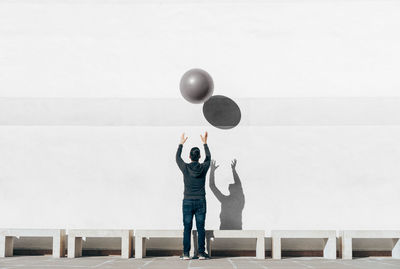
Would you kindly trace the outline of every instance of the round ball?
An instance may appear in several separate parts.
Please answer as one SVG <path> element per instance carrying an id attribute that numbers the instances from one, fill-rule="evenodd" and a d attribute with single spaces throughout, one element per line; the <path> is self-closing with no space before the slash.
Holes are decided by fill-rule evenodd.
<path id="1" fill-rule="evenodd" d="M 184 74 L 181 79 L 180 84 L 180 90 L 183 97 L 188 101 L 192 103 L 203 103 L 209 99 L 213 95 L 214 84 L 212 79 L 210 75 L 205 71 L 201 69 L 191 69 Z"/>

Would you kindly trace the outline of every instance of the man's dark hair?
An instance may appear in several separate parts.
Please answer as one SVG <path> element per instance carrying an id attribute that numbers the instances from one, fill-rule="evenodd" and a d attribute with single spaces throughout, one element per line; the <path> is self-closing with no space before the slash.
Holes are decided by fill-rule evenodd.
<path id="1" fill-rule="evenodd" d="M 197 147 L 193 147 L 190 152 L 190 158 L 192 161 L 196 161 L 197 162 L 199 160 L 200 156 L 200 149 Z"/>

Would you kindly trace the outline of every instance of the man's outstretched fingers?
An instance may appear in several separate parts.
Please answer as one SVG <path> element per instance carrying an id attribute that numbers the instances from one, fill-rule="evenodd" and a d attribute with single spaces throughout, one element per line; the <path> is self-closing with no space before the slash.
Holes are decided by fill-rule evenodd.
<path id="1" fill-rule="evenodd" d="M 207 143 L 208 133 L 206 130 L 204 137 L 201 135 L 200 136 L 203 143 L 206 144 Z"/>
<path id="2" fill-rule="evenodd" d="M 182 133 L 180 144 L 184 145 L 183 144 L 185 143 L 188 138 L 187 136 L 185 139 L 185 133 Z"/>

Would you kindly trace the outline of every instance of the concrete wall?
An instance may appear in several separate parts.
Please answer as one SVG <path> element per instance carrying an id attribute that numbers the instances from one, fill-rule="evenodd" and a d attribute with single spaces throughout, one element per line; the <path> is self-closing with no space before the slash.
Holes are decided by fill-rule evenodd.
<path id="1" fill-rule="evenodd" d="M 182 131 L 190 137 L 182 155 L 186 157 L 191 146 L 200 144 L 199 133 L 209 130 L 212 155 L 221 165 L 216 172 L 217 186 L 226 194 L 228 184 L 233 181 L 229 164 L 231 159 L 238 158 L 237 172 L 242 180 L 246 202 L 243 214 L 243 229 L 399 229 L 400 218 L 396 213 L 399 202 L 400 152 L 399 80 L 400 38 L 396 33 L 400 25 L 400 4 L 395 1 L 238 1 L 124 1 L 0 1 L 0 197 L 1 227 L 130 228 L 158 228 L 173 229 L 181 227 L 182 180 L 173 158 Z M 242 123 L 233 130 L 219 130 L 209 125 L 201 115 L 201 106 L 187 104 L 180 96 L 178 85 L 180 76 L 190 67 L 203 67 L 214 77 L 216 94 L 223 94 L 235 99 L 242 111 Z M 219 203 L 207 188 L 208 205 L 207 228 L 219 228 Z M 286 245 L 288 249 L 317 248 L 319 244 L 310 242 L 308 246 Z M 360 242 L 355 248 L 368 248 L 368 244 Z"/>

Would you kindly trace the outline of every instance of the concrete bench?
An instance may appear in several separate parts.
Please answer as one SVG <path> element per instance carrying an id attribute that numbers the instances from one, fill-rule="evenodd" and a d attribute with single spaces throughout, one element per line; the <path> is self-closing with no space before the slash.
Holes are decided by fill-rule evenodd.
<path id="1" fill-rule="evenodd" d="M 207 252 L 211 258 L 212 252 L 212 244 L 211 242 L 218 238 L 256 238 L 256 259 L 265 259 L 265 230 L 206 230 L 206 242 Z"/>
<path id="2" fill-rule="evenodd" d="M 144 257 L 146 257 L 146 240 L 152 238 L 183 238 L 183 230 L 135 230 L 135 257 L 136 259 L 140 259 Z M 193 256 L 195 252 L 194 237 L 194 231 L 192 231 L 191 240 L 191 248 L 190 255 Z"/>
<path id="3" fill-rule="evenodd" d="M 82 239 L 89 237 L 104 237 L 117 238 L 121 238 L 121 257 L 127 259 L 131 257 L 132 249 L 133 230 L 97 230 L 75 229 L 69 229 L 67 235 L 68 233 L 68 258 L 73 258 L 82 256 Z"/>
<path id="4" fill-rule="evenodd" d="M 352 238 L 363 239 L 370 239 L 374 238 L 379 239 L 384 239 L 386 238 L 394 240 L 394 246 L 392 250 L 392 257 L 400 260 L 400 230 L 346 230 L 340 232 L 341 242 L 341 247 L 342 259 L 352 259 Z"/>
<path id="5" fill-rule="evenodd" d="M 52 250 L 52 254 L 54 258 L 59 258 L 64 256 L 65 252 L 65 230 L 59 229 L 0 229 L 0 257 L 8 257 L 13 256 L 13 251 L 14 237 L 52 237 L 53 243 Z"/>
<path id="6" fill-rule="evenodd" d="M 272 259 L 281 259 L 281 238 L 300 238 L 304 239 L 309 238 L 317 238 L 326 239 L 326 243 L 324 247 L 323 253 L 323 257 L 329 259 L 336 259 L 336 231 L 332 230 L 274 230 L 271 232 L 272 238 Z"/>

